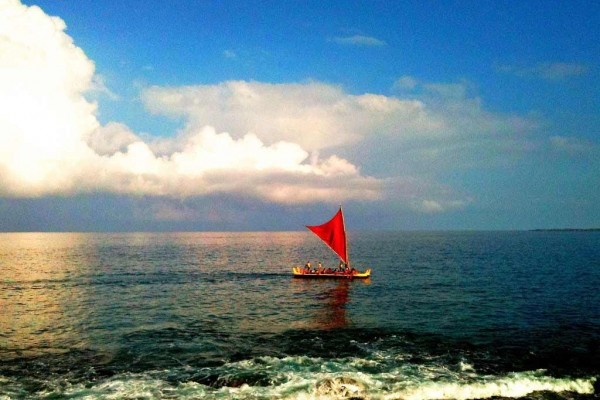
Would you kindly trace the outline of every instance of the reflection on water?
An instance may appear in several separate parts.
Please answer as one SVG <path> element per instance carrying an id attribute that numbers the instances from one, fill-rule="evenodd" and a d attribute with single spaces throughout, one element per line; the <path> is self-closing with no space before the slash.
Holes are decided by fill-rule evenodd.
<path id="1" fill-rule="evenodd" d="M 22 233 L 0 234 L 0 352 L 9 357 L 70 351 L 74 349 L 99 348 L 112 353 L 124 345 L 136 331 L 157 332 L 170 329 L 192 335 L 209 330 L 230 334 L 236 332 L 259 333 L 280 333 L 292 328 L 333 329 L 349 325 L 347 310 L 352 286 L 361 283 L 346 281 L 300 281 L 292 279 L 291 268 L 307 250 L 313 254 L 321 251 L 318 241 L 307 243 L 307 233 L 158 233 L 105 234 L 67 233 Z"/>
<path id="2" fill-rule="evenodd" d="M 294 327 L 298 328 L 324 330 L 329 330 L 347 327 L 352 322 L 347 315 L 347 311 L 348 305 L 351 299 L 351 293 L 354 286 L 370 284 L 370 280 L 330 279 L 294 279 L 291 286 L 299 293 L 306 293 L 312 299 L 307 304 L 305 309 L 307 315 L 311 316 L 311 320 L 304 320 L 298 317 L 298 321 L 303 321 L 306 325 Z"/>
<path id="3" fill-rule="evenodd" d="M 318 316 L 320 316 L 319 321 L 324 328 L 329 329 L 342 328 L 347 325 L 346 312 L 346 305 L 349 299 L 349 287 L 350 281 L 346 279 L 338 280 L 337 285 L 332 289 L 328 291 L 326 295 L 327 297 L 326 306 L 323 313 Z"/>
<path id="4" fill-rule="evenodd" d="M 76 284 L 78 275 L 82 272 L 82 265 L 88 265 L 90 254 L 82 254 L 77 251 L 85 239 L 81 234 L 60 234 L 16 233 L 1 235 L 0 241 L 0 330 L 3 341 L 2 351 L 14 355 L 30 355 L 42 352 L 59 352 L 71 347 L 82 345 L 83 339 L 78 330 L 83 316 L 78 305 L 84 299 L 81 286 Z"/>

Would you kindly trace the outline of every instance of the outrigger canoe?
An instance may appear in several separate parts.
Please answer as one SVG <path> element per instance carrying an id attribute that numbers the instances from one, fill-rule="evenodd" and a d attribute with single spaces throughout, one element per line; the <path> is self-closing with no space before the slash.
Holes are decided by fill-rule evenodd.
<path id="1" fill-rule="evenodd" d="M 293 276 L 296 278 L 306 278 L 310 279 L 319 278 L 349 279 L 366 279 L 370 277 L 371 273 L 371 269 L 368 269 L 363 272 L 358 271 L 354 271 L 349 273 L 343 272 L 328 273 L 324 273 L 306 272 L 304 268 L 300 267 L 293 267 Z"/>
<path id="2" fill-rule="evenodd" d="M 370 268 L 362 272 L 350 267 L 345 226 L 341 205 L 339 211 L 334 215 L 332 219 L 322 225 L 305 226 L 325 243 L 340 259 L 349 272 L 341 272 L 341 271 L 329 273 L 319 272 L 297 266 L 292 268 L 294 278 L 327 278 L 350 279 L 365 279 L 370 277 L 371 273 Z"/>

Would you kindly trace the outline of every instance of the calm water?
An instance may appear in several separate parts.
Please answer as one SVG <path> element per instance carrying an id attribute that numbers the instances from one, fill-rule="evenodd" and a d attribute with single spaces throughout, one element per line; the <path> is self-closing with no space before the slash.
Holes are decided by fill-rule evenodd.
<path id="1" fill-rule="evenodd" d="M 465 399 L 497 396 L 547 399 L 568 398 L 592 398 L 600 371 L 600 232 L 536 232 L 350 233 L 350 253 L 354 267 L 373 267 L 373 276 L 367 281 L 313 281 L 292 279 L 290 266 L 312 260 L 332 267 L 336 260 L 310 232 L 290 233 L 128 233 L 124 234 L 34 233 L 0 234 L 0 399 L 299 399 L 324 398 L 407 399 Z"/>

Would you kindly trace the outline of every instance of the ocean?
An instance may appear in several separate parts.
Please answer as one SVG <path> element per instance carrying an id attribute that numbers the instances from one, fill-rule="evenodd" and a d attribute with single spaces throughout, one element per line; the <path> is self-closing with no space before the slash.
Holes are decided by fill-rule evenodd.
<path id="1" fill-rule="evenodd" d="M 291 266 L 322 261 L 326 267 L 338 265 L 334 256 L 317 238 L 308 232 L 184 233 L 0 233 L 0 399 L 482 399 L 495 398 L 560 399 L 593 399 L 600 394 L 600 232 L 349 232 L 350 263 L 358 269 L 373 268 L 369 280 L 306 280 L 291 278 Z"/>

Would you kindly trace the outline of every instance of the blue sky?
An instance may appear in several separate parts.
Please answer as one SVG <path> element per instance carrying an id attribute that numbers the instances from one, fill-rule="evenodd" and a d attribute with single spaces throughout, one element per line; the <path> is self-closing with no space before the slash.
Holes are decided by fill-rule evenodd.
<path id="1" fill-rule="evenodd" d="M 340 203 L 345 206 L 349 227 L 359 229 L 516 229 L 600 226 L 600 32 L 600 3 L 593 1 L 465 2 L 209 1 L 123 1 L 117 2 L 0 0 L 0 63 L 5 69 L 0 99 L 5 105 L 0 125 L 0 230 L 295 230 L 329 217 Z"/>

